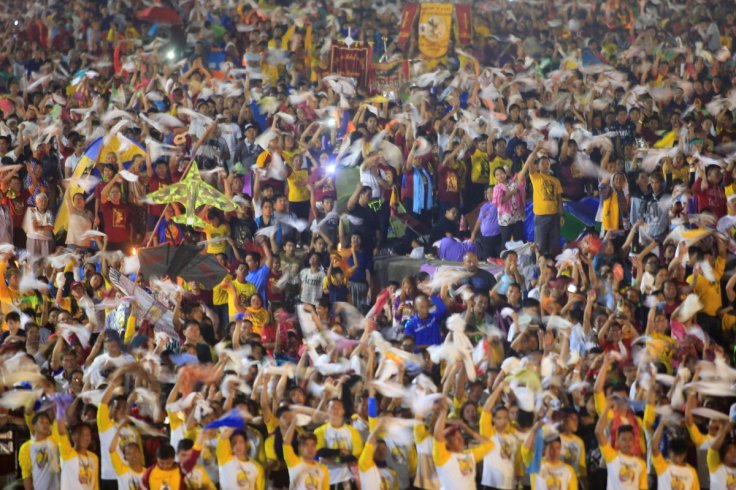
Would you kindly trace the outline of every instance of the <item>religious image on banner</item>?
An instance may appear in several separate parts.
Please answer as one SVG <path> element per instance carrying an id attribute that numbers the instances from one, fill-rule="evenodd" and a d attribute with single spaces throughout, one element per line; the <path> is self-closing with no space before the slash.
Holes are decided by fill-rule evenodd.
<path id="1" fill-rule="evenodd" d="M 370 46 L 362 47 L 355 47 L 356 45 L 350 47 L 333 45 L 330 54 L 330 71 L 346 77 L 350 77 L 355 79 L 358 86 L 364 89 L 368 88 L 370 71 L 372 62 L 372 50 Z"/>
<path id="2" fill-rule="evenodd" d="M 453 15 L 453 4 L 428 3 L 420 5 L 419 23 L 418 27 L 419 49 L 422 54 L 430 58 L 439 58 L 444 56 L 447 52 L 452 29 Z"/>

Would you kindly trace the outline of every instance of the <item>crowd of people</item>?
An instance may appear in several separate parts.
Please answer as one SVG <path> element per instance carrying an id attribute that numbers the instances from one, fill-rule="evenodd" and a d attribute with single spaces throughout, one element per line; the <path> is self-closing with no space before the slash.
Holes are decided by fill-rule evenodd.
<path id="1" fill-rule="evenodd" d="M 29 430 L 10 481 L 27 489 L 355 489 L 626 490 L 733 490 L 736 486 L 736 341 L 736 268 L 736 56 L 736 13 L 731 2 L 719 0 L 473 1 L 471 44 L 452 37 L 443 58 L 427 59 L 417 41 L 427 27 L 421 15 L 407 44 L 400 41 L 402 4 L 389 2 L 188 0 L 182 2 L 9 0 L 3 4 L 0 62 L 0 387 L 0 424 L 9 430 Z M 215 284 L 148 274 L 143 252 L 160 245 L 174 252 L 194 245 L 220 274 Z M 330 71 L 331 46 L 370 45 L 373 67 L 402 73 L 382 89 Z M 423 269 L 401 279 L 385 269 L 391 255 L 407 255 Z M 571 237 L 569 208 L 587 203 L 598 213 Z"/>

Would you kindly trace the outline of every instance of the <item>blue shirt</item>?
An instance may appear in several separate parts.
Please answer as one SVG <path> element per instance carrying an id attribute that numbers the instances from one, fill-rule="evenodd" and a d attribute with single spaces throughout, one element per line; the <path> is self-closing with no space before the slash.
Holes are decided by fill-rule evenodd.
<path id="1" fill-rule="evenodd" d="M 266 289 L 270 272 L 269 267 L 265 264 L 264 264 L 254 271 L 250 271 L 246 276 L 246 281 L 254 285 L 263 302 L 264 305 L 267 305 L 267 289 Z"/>
<path id="2" fill-rule="evenodd" d="M 357 283 L 367 283 L 367 271 L 373 269 L 373 260 L 372 255 L 362 250 L 360 250 L 355 253 L 358 263 L 356 268 L 350 277 L 350 282 Z M 352 253 L 347 261 L 348 265 L 353 266 L 354 264 Z"/>
<path id="3" fill-rule="evenodd" d="M 435 311 L 429 313 L 428 317 L 424 319 L 420 319 L 416 313 L 406 324 L 405 329 L 405 334 L 414 337 L 416 346 L 431 345 L 437 345 L 442 343 L 441 324 L 446 313 L 447 309 L 443 302 L 440 298 L 433 296 L 432 299 L 436 307 Z"/>

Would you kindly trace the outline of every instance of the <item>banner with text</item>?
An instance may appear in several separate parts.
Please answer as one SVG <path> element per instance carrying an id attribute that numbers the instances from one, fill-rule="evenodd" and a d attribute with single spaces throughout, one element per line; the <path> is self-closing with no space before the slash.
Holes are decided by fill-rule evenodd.
<path id="1" fill-rule="evenodd" d="M 365 47 L 358 47 L 336 46 L 331 46 L 330 63 L 330 71 L 347 77 L 351 77 L 355 79 L 358 86 L 364 89 L 368 88 L 369 80 L 369 75 L 371 64 L 371 49 L 369 46 Z"/>

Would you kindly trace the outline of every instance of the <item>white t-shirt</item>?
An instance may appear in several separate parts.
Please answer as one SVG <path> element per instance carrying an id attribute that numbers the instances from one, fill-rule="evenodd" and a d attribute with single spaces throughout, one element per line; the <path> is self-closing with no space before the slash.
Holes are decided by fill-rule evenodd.
<path id="1" fill-rule="evenodd" d="M 34 488 L 41 488 L 51 490 L 58 490 L 60 485 L 59 449 L 56 443 L 50 436 L 42 441 L 37 441 L 33 439 L 28 440 L 21 446 L 19 454 L 19 461 L 21 468 L 23 478 L 31 477 Z M 30 467 L 30 473 L 27 472 Z"/>
<path id="2" fill-rule="evenodd" d="M 73 153 L 68 157 L 67 157 L 64 164 L 64 168 L 67 169 L 71 169 L 72 174 L 73 173 L 81 159 L 82 159 L 83 155 L 77 156 L 77 155 Z"/>
<path id="3" fill-rule="evenodd" d="M 736 488 L 736 468 L 729 467 L 721 463 L 718 451 L 709 448 L 707 456 L 708 466 L 710 473 L 710 490 L 731 490 Z"/>
<path id="4" fill-rule="evenodd" d="M 637 457 L 624 455 L 612 448 L 609 444 L 599 447 L 607 465 L 607 490 L 638 490 L 648 487 L 646 465 L 643 459 Z"/>
<path id="5" fill-rule="evenodd" d="M 539 472 L 531 475 L 532 490 L 577 490 L 577 477 L 574 470 L 570 465 L 560 462 L 555 465 L 543 460 Z"/>
<path id="6" fill-rule="evenodd" d="M 289 477 L 290 483 L 289 490 L 301 490 L 322 489 L 326 481 L 329 485 L 329 474 L 326 466 L 318 463 L 308 464 L 301 458 L 296 455 L 291 445 L 284 444 L 283 449 L 284 459 L 288 468 Z"/>
<path id="7" fill-rule="evenodd" d="M 693 467 L 689 465 L 678 465 L 667 462 L 661 454 L 652 457 L 652 462 L 657 475 L 657 490 L 700 490 L 698 477 L 697 473 Z"/>
<path id="8" fill-rule="evenodd" d="M 444 441 L 434 440 L 433 458 L 437 469 L 437 473 L 440 481 L 440 490 L 468 490 L 476 488 L 476 468 L 477 462 L 493 449 L 493 443 L 489 442 L 461 452 L 452 452 L 447 449 Z"/>
<path id="9" fill-rule="evenodd" d="M 501 433 L 494 429 L 490 438 L 494 445 L 493 449 L 485 456 L 483 462 L 482 485 L 495 488 L 509 490 L 516 488 L 515 460 L 519 447 L 520 442 L 513 427 Z"/>
<path id="10" fill-rule="evenodd" d="M 234 157 L 237 143 L 242 137 L 242 133 L 238 124 L 230 122 L 232 123 L 221 123 L 218 125 L 220 137 L 224 139 L 228 147 L 229 153 L 231 157 L 231 162 Z"/>

